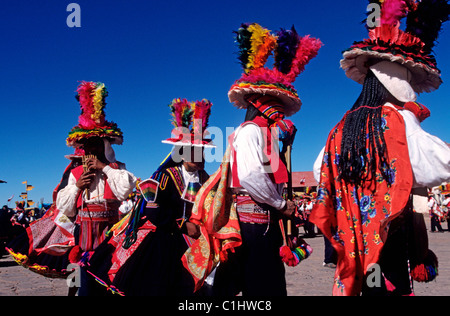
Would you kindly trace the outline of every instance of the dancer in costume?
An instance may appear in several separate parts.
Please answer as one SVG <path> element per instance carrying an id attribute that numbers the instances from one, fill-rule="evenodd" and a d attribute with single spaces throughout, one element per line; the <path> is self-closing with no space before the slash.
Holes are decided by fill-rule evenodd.
<path id="1" fill-rule="evenodd" d="M 111 144 L 123 144 L 123 134 L 115 123 L 106 121 L 104 111 L 105 99 L 108 94 L 104 83 L 82 82 L 77 89 L 77 97 L 81 106 L 81 114 L 79 118 L 79 124 L 71 130 L 67 139 L 68 146 L 84 149 L 85 155 L 83 159 L 83 164 L 71 170 L 67 185 L 59 191 L 56 200 L 56 207 L 59 211 L 59 221 L 76 223 L 78 228 L 74 233 L 76 246 L 71 251 L 72 261 L 77 262 L 83 252 L 92 252 L 104 240 L 106 231 L 119 220 L 118 209 L 122 203 L 135 188 L 136 177 L 126 169 L 124 164 L 116 160 Z M 78 294 L 82 295 L 84 290 L 90 288 L 84 286 L 85 282 L 84 274 L 82 271 L 82 291 Z"/>
<path id="2" fill-rule="evenodd" d="M 431 232 L 444 232 L 444 231 L 441 225 L 441 221 L 443 222 L 445 218 L 445 213 L 442 209 L 442 196 L 441 196 L 435 192 L 432 191 L 429 195 L 427 206 L 429 209 L 431 225 Z"/>
<path id="3" fill-rule="evenodd" d="M 79 226 L 75 217 L 69 218 L 57 208 L 57 197 L 59 192 L 64 189 L 69 183 L 69 179 L 73 177 L 72 172 L 82 168 L 82 160 L 85 155 L 85 151 L 80 146 L 75 148 L 74 154 L 66 156 L 71 161 L 64 171 L 62 178 L 60 182 L 53 192 L 53 203 L 43 218 L 30 224 L 24 233 L 11 242 L 8 246 L 8 250 L 13 257 L 18 263 L 34 272 L 41 274 L 47 277 L 66 278 L 72 271 L 71 269 L 67 270 L 68 264 L 78 262 L 81 253 L 80 248 L 77 244 L 79 239 Z M 106 95 L 106 91 L 103 85 L 92 83 L 84 83 L 79 86 L 77 98 L 84 103 L 83 112 L 94 112 L 94 108 L 102 116 L 102 108 Z M 105 123 L 104 116 L 100 118 L 96 135 L 101 135 L 100 125 L 106 130 L 109 123 Z M 80 116 L 80 124 L 77 128 L 80 139 L 82 134 L 82 127 L 88 125 L 89 118 L 81 125 L 82 118 Z M 112 149 L 108 145 L 109 158 L 115 161 Z M 103 97 L 94 100 L 95 93 Z M 116 131 L 114 135 L 121 135 L 121 131 Z M 73 145 L 72 141 L 68 140 L 68 144 Z M 94 123 L 88 127 L 93 129 Z"/>
<path id="4" fill-rule="evenodd" d="M 333 288 L 333 295 L 386 294 L 409 295 L 413 293 L 411 277 L 424 281 L 419 271 L 429 271 L 428 280 L 435 278 L 437 260 L 429 249 L 422 215 L 412 212 L 411 191 L 413 187 L 432 187 L 450 178 L 450 150 L 444 142 L 422 130 L 419 123 L 429 115 L 429 111 L 422 105 L 416 102 L 416 93 L 427 92 L 437 89 L 441 83 L 440 73 L 431 52 L 443 21 L 448 19 L 450 8 L 446 1 L 421 1 L 387 0 L 375 1 L 381 8 L 380 25 L 369 29 L 369 39 L 356 43 L 345 52 L 341 65 L 347 76 L 363 85 L 361 94 L 353 106 L 330 133 L 325 147 L 315 164 L 315 174 L 320 175 L 317 201 L 310 218 L 332 243 L 338 254 L 338 259 Z M 374 285 L 372 272 L 377 270 L 371 264 L 378 264 L 383 275 L 377 275 L 380 285 Z M 400 30 L 400 19 L 407 16 L 406 31 Z"/>
<path id="5" fill-rule="evenodd" d="M 207 100 L 192 102 L 182 99 L 175 99 L 169 106 L 172 112 L 175 137 L 167 139 L 163 143 L 175 145 L 172 152 L 150 179 L 140 182 L 139 187 L 142 194 L 130 216 L 110 232 L 111 237 L 100 246 L 90 260 L 88 270 L 92 276 L 116 294 L 131 296 L 136 295 L 165 296 L 189 296 L 194 294 L 194 282 L 187 270 L 183 266 L 181 257 L 195 238 L 199 235 L 198 227 L 189 221 L 192 207 L 197 191 L 209 176 L 204 170 L 203 148 L 213 146 L 210 140 L 203 138 L 204 132 L 208 125 L 212 103 Z"/>
<path id="6" fill-rule="evenodd" d="M 65 157 L 71 160 L 64 172 L 60 182 L 53 191 L 53 202 L 51 206 L 43 217 L 37 221 L 31 223 L 29 227 L 20 235 L 8 244 L 8 250 L 17 263 L 32 271 L 43 275 L 47 277 L 62 278 L 66 278 L 72 271 L 65 270 L 70 263 L 70 251 L 75 245 L 75 239 L 74 235 L 75 225 L 72 221 L 60 221 L 61 216 L 56 207 L 56 199 L 57 193 L 67 185 L 68 180 L 71 170 L 80 165 L 84 150 L 77 148 L 74 154 Z"/>
<path id="7" fill-rule="evenodd" d="M 286 165 L 280 158 L 278 143 L 277 125 L 284 131 L 294 131 L 293 125 L 283 121 L 284 117 L 294 115 L 300 108 L 301 102 L 292 84 L 309 60 L 315 57 L 321 45 L 320 41 L 309 37 L 300 37 L 295 30 L 282 30 L 276 35 L 257 24 L 243 24 L 237 32 L 237 39 L 241 51 L 240 60 L 246 72 L 231 88 L 228 94 L 230 101 L 239 108 L 247 109 L 246 120 L 230 137 L 230 147 L 228 153 L 231 163 L 226 166 L 227 156 L 218 174 L 230 172 L 231 176 L 230 183 L 235 195 L 235 202 L 230 212 L 220 211 L 221 206 L 229 211 L 228 201 L 223 201 L 217 211 L 222 213 L 208 215 L 216 220 L 217 224 L 202 223 L 204 240 L 208 239 L 214 252 L 221 251 L 206 261 L 198 255 L 201 244 L 193 245 L 184 260 L 196 279 L 197 284 L 202 284 L 204 278 L 220 258 L 220 263 L 215 273 L 214 286 L 214 295 L 237 295 L 240 291 L 244 295 L 286 296 L 285 268 L 280 253 L 280 248 L 283 244 L 283 235 L 278 221 L 284 216 L 292 216 L 296 205 L 291 201 L 285 201 L 282 196 L 283 187 L 289 181 Z M 267 58 L 275 52 L 275 69 L 264 68 Z M 202 195 L 196 201 L 197 209 L 207 209 L 208 197 L 203 201 Z M 206 265 L 205 273 L 199 278 L 196 267 L 200 264 Z M 234 248 L 234 253 L 229 254 L 226 260 L 226 250 Z M 222 179 L 214 190 L 221 191 Z M 209 183 L 201 194 L 208 194 Z M 218 225 L 223 225 L 222 229 L 215 233 Z M 194 214 L 197 220 L 201 219 L 200 215 Z M 227 240 L 231 231 L 233 239 Z"/>

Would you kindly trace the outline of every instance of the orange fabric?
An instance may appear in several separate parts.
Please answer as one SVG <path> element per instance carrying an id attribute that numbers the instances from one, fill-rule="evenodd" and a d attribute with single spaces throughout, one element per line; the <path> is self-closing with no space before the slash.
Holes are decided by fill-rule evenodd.
<path id="1" fill-rule="evenodd" d="M 223 262 L 227 260 L 227 251 L 234 249 L 242 244 L 239 222 L 232 195 L 228 186 L 230 148 L 228 148 L 223 161 L 219 168 L 204 184 L 197 194 L 196 200 L 192 210 L 192 214 L 189 221 L 200 226 L 201 235 L 184 254 L 182 258 L 183 265 L 191 274 L 195 282 L 195 291 L 201 288 L 206 278 L 209 274 L 219 262 Z"/>
<path id="2" fill-rule="evenodd" d="M 344 120 L 342 120 L 330 134 L 326 145 L 324 157 L 322 164 L 317 202 L 311 214 L 310 219 L 324 234 L 332 243 L 338 254 L 338 259 L 333 288 L 333 295 L 359 295 L 361 291 L 367 269 L 372 263 L 377 263 L 384 243 L 387 237 L 388 223 L 400 214 L 408 201 L 413 183 L 413 178 L 406 139 L 404 122 L 402 116 L 393 108 L 384 106 L 382 112 L 384 134 L 390 166 L 393 171 L 394 182 L 389 186 L 377 169 L 377 178 L 365 182 L 362 187 L 357 187 L 353 184 L 338 180 L 338 171 L 336 162 L 339 158 Z"/>

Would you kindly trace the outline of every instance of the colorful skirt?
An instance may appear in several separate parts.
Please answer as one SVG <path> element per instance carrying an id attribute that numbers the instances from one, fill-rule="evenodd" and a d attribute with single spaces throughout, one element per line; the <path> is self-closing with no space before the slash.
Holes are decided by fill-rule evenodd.
<path id="1" fill-rule="evenodd" d="M 75 244 L 75 232 L 77 229 L 76 225 L 69 221 L 64 224 L 64 228 L 56 224 L 57 220 L 62 218 L 54 205 L 52 205 L 43 218 L 30 224 L 28 228 L 24 229 L 22 233 L 11 241 L 7 246 L 6 249 L 16 262 L 26 268 L 32 271 L 50 278 L 66 278 L 72 271 L 72 269 L 66 270 L 70 262 L 70 254 Z"/>
<path id="2" fill-rule="evenodd" d="M 182 264 L 181 258 L 191 242 L 189 238 L 179 232 L 156 227 L 147 219 L 138 229 L 136 240 L 128 249 L 123 247 L 126 236 L 123 232 L 115 236 L 111 236 L 98 247 L 91 257 L 86 267 L 89 274 L 108 289 L 112 293 L 124 296 L 187 296 L 194 294 L 194 283 L 191 276 Z"/>

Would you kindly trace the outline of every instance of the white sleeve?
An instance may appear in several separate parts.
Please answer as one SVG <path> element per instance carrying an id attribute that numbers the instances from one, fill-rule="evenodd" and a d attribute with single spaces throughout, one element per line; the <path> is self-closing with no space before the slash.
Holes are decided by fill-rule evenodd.
<path id="1" fill-rule="evenodd" d="M 325 146 L 324 146 L 316 159 L 314 163 L 313 168 L 314 177 L 318 184 L 319 182 L 320 184 L 320 176 L 321 168 L 324 156 Z"/>
<path id="2" fill-rule="evenodd" d="M 267 204 L 279 210 L 285 206 L 286 202 L 281 196 L 277 189 L 277 185 L 270 178 L 264 167 L 264 155 L 263 150 L 264 142 L 262 133 L 259 127 L 253 124 L 248 124 L 238 130 L 234 140 L 234 147 L 236 151 L 236 159 L 238 176 L 241 185 L 256 202 Z"/>
<path id="3" fill-rule="evenodd" d="M 106 166 L 102 171 L 106 174 L 108 183 L 112 191 L 119 201 L 122 201 L 127 199 L 129 195 L 133 190 L 136 184 L 137 179 L 132 173 L 126 170 L 124 164 L 120 164 L 118 169 L 111 168 L 110 166 Z"/>
<path id="4" fill-rule="evenodd" d="M 67 185 L 63 189 L 58 192 L 56 202 L 56 207 L 60 212 L 68 217 L 74 217 L 77 213 L 76 207 L 77 199 L 80 189 L 76 185 L 76 180 L 73 174 L 70 174 Z"/>
<path id="5" fill-rule="evenodd" d="M 445 182 L 450 180 L 450 149 L 447 144 L 437 137 L 429 134 L 422 129 L 418 120 L 414 114 L 407 110 L 400 110 L 399 112 L 402 116 L 405 122 L 407 140 L 410 158 L 414 176 L 414 182 L 413 187 L 432 187 L 437 186 Z"/>

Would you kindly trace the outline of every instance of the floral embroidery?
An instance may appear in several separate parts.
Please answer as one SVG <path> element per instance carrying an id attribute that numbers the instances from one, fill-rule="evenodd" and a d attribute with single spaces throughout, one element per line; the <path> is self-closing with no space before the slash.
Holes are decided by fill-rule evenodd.
<path id="1" fill-rule="evenodd" d="M 319 186 L 317 198 L 317 202 L 320 204 L 325 204 L 327 199 L 329 198 L 329 193 L 327 189 L 323 186 Z"/>
<path id="2" fill-rule="evenodd" d="M 366 226 L 366 228 L 371 221 L 369 220 L 375 217 L 377 213 L 375 207 L 375 202 L 372 198 L 371 196 L 363 195 L 360 201 L 359 206 L 360 206 L 361 218 L 362 224 Z"/>
<path id="3" fill-rule="evenodd" d="M 363 233 L 363 241 L 364 253 L 366 256 L 369 252 L 368 243 L 367 239 L 368 235 L 366 232 L 364 235 Z"/>
<path id="4" fill-rule="evenodd" d="M 337 288 L 339 289 L 341 293 L 344 293 L 345 286 L 341 280 L 339 276 L 338 275 L 335 279 L 335 283 Z"/>
<path id="5" fill-rule="evenodd" d="M 386 114 L 383 114 L 381 118 L 381 128 L 383 131 L 384 133 L 387 130 L 389 130 L 389 127 L 387 125 Z"/>
<path id="6" fill-rule="evenodd" d="M 329 153 L 327 152 L 324 153 L 323 164 L 325 164 L 328 168 L 329 166 Z"/>
<path id="7" fill-rule="evenodd" d="M 379 245 L 382 241 L 380 236 L 375 230 L 374 232 L 374 238 L 373 240 L 376 245 Z"/>
<path id="8" fill-rule="evenodd" d="M 335 203 L 335 209 L 336 211 L 340 211 L 344 210 L 343 206 L 342 205 L 342 199 L 340 191 L 339 190 L 336 192 Z"/>

